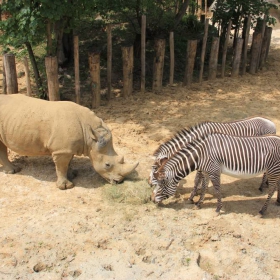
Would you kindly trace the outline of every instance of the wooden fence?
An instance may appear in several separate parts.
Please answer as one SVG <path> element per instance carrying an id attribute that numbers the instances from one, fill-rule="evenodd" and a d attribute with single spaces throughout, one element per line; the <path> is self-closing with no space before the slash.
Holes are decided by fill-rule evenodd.
<path id="1" fill-rule="evenodd" d="M 212 80 L 218 77 L 224 78 L 225 74 L 226 64 L 229 59 L 228 47 L 232 22 L 229 22 L 225 39 L 222 46 L 219 37 L 212 37 L 210 56 L 207 66 L 205 63 L 205 57 L 207 45 L 209 19 L 205 19 L 204 37 L 200 43 L 198 40 L 189 40 L 187 43 L 186 60 L 184 77 L 182 82 L 184 86 L 189 86 L 194 82 L 200 83 L 204 80 Z M 248 44 L 250 31 L 250 24 L 251 20 L 249 16 L 247 22 L 245 36 L 244 38 L 237 38 L 233 50 L 231 57 L 230 70 L 230 74 L 233 78 L 248 72 L 252 75 L 262 68 L 267 59 L 271 41 L 272 27 L 267 27 L 264 19 L 261 30 L 253 33 L 253 37 L 250 49 L 250 60 L 247 55 L 249 48 Z M 152 90 L 156 93 L 161 91 L 162 87 L 166 43 L 166 39 L 156 39 L 154 46 L 153 77 L 152 84 Z M 92 108 L 97 108 L 100 104 L 100 53 L 90 53 L 88 57 L 91 81 L 92 99 Z M 127 97 L 131 95 L 133 90 L 133 46 L 122 47 L 123 73 L 123 97 Z M 58 89 L 58 82 L 57 65 L 53 59 L 46 58 L 45 62 L 48 79 L 48 96 L 50 100 L 59 100 Z M 4 57 L 3 74 L 5 85 L 4 89 L 9 93 L 13 93 L 17 92 L 17 84 L 15 80 L 15 73 L 14 58 L 6 54 Z M 111 88 L 112 66 L 112 27 L 108 24 L 107 33 L 107 99 L 110 100 L 113 96 Z M 146 17 L 142 15 L 141 42 L 141 92 L 145 92 L 146 82 L 146 72 L 145 68 L 146 62 L 145 54 L 146 48 Z M 74 53 L 76 102 L 79 104 L 81 99 L 79 73 L 79 45 L 78 36 L 74 36 Z M 174 33 L 170 32 L 169 40 L 170 58 L 170 68 L 169 83 L 173 85 L 174 79 L 174 67 L 175 63 L 174 50 Z M 194 66 L 197 57 L 199 57 L 199 76 L 194 79 Z M 221 67 L 218 67 L 218 57 L 219 51 L 221 54 Z M 199 42 L 202 46 L 199 54 L 197 47 Z M 28 77 L 30 73 L 25 73 Z"/>

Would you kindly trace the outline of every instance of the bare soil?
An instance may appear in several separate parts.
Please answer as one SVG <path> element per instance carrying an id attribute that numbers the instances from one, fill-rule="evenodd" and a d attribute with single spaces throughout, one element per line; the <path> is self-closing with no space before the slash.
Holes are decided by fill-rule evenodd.
<path id="1" fill-rule="evenodd" d="M 166 200 L 161 208 L 149 202 L 145 203 L 116 202 L 109 199 L 104 193 L 105 181 L 92 169 L 89 159 L 82 157 L 75 157 L 72 166 L 80 172 L 74 180 L 75 188 L 63 192 L 55 186 L 56 177 L 54 165 L 50 157 L 23 157 L 10 152 L 10 159 L 23 170 L 16 174 L 5 174 L 0 165 L 0 279 L 184 279 L 239 279 L 258 280 L 280 279 L 280 207 L 275 204 L 275 193 L 264 219 L 257 215 L 267 196 L 267 189 L 262 195 L 258 189 L 261 182 L 261 177 L 245 180 L 222 176 L 223 212 L 219 217 L 215 215 L 216 200 L 212 186 L 208 192 L 201 210 L 195 210 L 186 201 L 192 189 L 195 173 L 191 174 L 181 182 L 178 196 Z M 159 144 L 166 140 L 180 129 L 207 120 L 224 122 L 257 115 L 272 119 L 280 132 L 280 38 L 278 30 L 273 30 L 273 44 L 266 66 L 255 75 L 246 74 L 242 77 L 219 79 L 213 82 L 205 81 L 200 85 L 195 83 L 187 89 L 179 85 L 165 88 L 160 96 L 149 92 L 143 94 L 136 92 L 128 99 L 118 98 L 96 110 L 96 114 L 105 121 L 112 131 L 117 152 L 125 156 L 125 160 L 130 162 L 139 161 L 137 171 L 130 175 L 123 184 L 117 186 L 121 188 L 128 184 L 136 189 L 143 187 L 144 180 L 148 177 L 153 159 L 152 154 Z M 20 91 L 24 91 L 24 79 Z"/>

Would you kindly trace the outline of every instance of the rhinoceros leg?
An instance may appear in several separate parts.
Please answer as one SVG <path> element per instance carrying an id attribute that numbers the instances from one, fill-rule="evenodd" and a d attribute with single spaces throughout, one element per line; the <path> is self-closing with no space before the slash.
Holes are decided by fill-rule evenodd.
<path id="1" fill-rule="evenodd" d="M 20 170 L 20 168 L 13 165 L 9 160 L 7 154 L 7 148 L 0 140 L 0 162 L 3 166 L 4 167 L 4 171 L 9 174 L 13 174 L 19 172 Z"/>
<path id="2" fill-rule="evenodd" d="M 53 153 L 52 156 L 54 162 L 56 167 L 57 179 L 57 187 L 62 190 L 66 189 L 70 189 L 74 187 L 74 184 L 70 181 L 67 178 L 67 173 L 70 162 L 72 160 L 73 156 L 72 154 L 57 154 Z"/>

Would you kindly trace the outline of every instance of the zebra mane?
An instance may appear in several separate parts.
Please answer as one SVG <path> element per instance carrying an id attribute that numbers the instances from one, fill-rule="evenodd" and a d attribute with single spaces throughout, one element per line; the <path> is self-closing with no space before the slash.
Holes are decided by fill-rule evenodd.
<path id="1" fill-rule="evenodd" d="M 179 131 L 173 136 L 163 143 L 157 148 L 153 154 L 153 156 L 157 157 L 161 152 L 164 147 L 168 144 L 174 142 L 178 140 L 180 140 L 181 136 L 184 135 L 186 136 L 197 130 L 203 126 L 204 125 L 210 122 L 208 121 L 204 121 L 188 128 L 184 128 Z"/>
<path id="2" fill-rule="evenodd" d="M 185 146 L 180 150 L 175 153 L 172 157 L 163 161 L 161 165 L 159 166 L 158 171 L 159 174 L 164 174 L 166 169 L 166 165 L 173 162 L 173 159 L 179 158 L 182 156 L 181 153 L 182 151 L 193 150 L 193 148 L 198 146 L 201 142 L 203 142 L 208 139 L 211 135 L 216 134 L 222 134 L 224 133 L 210 132 L 209 134 L 203 135 L 198 139 L 196 139 L 191 142 L 186 146 Z"/>

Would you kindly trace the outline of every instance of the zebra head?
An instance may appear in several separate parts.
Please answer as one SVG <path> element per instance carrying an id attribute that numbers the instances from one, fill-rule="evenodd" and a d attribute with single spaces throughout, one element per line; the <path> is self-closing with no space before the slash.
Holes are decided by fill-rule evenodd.
<path id="1" fill-rule="evenodd" d="M 158 183 L 157 178 L 155 177 L 159 176 L 155 174 L 157 174 L 159 169 L 168 159 L 165 156 L 164 158 L 160 158 L 156 160 L 152 166 L 152 169 L 149 176 L 148 181 L 149 185 L 152 187 L 157 185 Z"/>
<path id="2" fill-rule="evenodd" d="M 156 184 L 153 193 L 152 191 L 151 199 L 154 203 L 158 203 L 174 195 L 176 191 L 177 187 L 177 183 L 175 182 L 173 178 L 169 178 L 164 169 L 164 166 L 161 166 L 154 174 L 154 176 Z"/>

